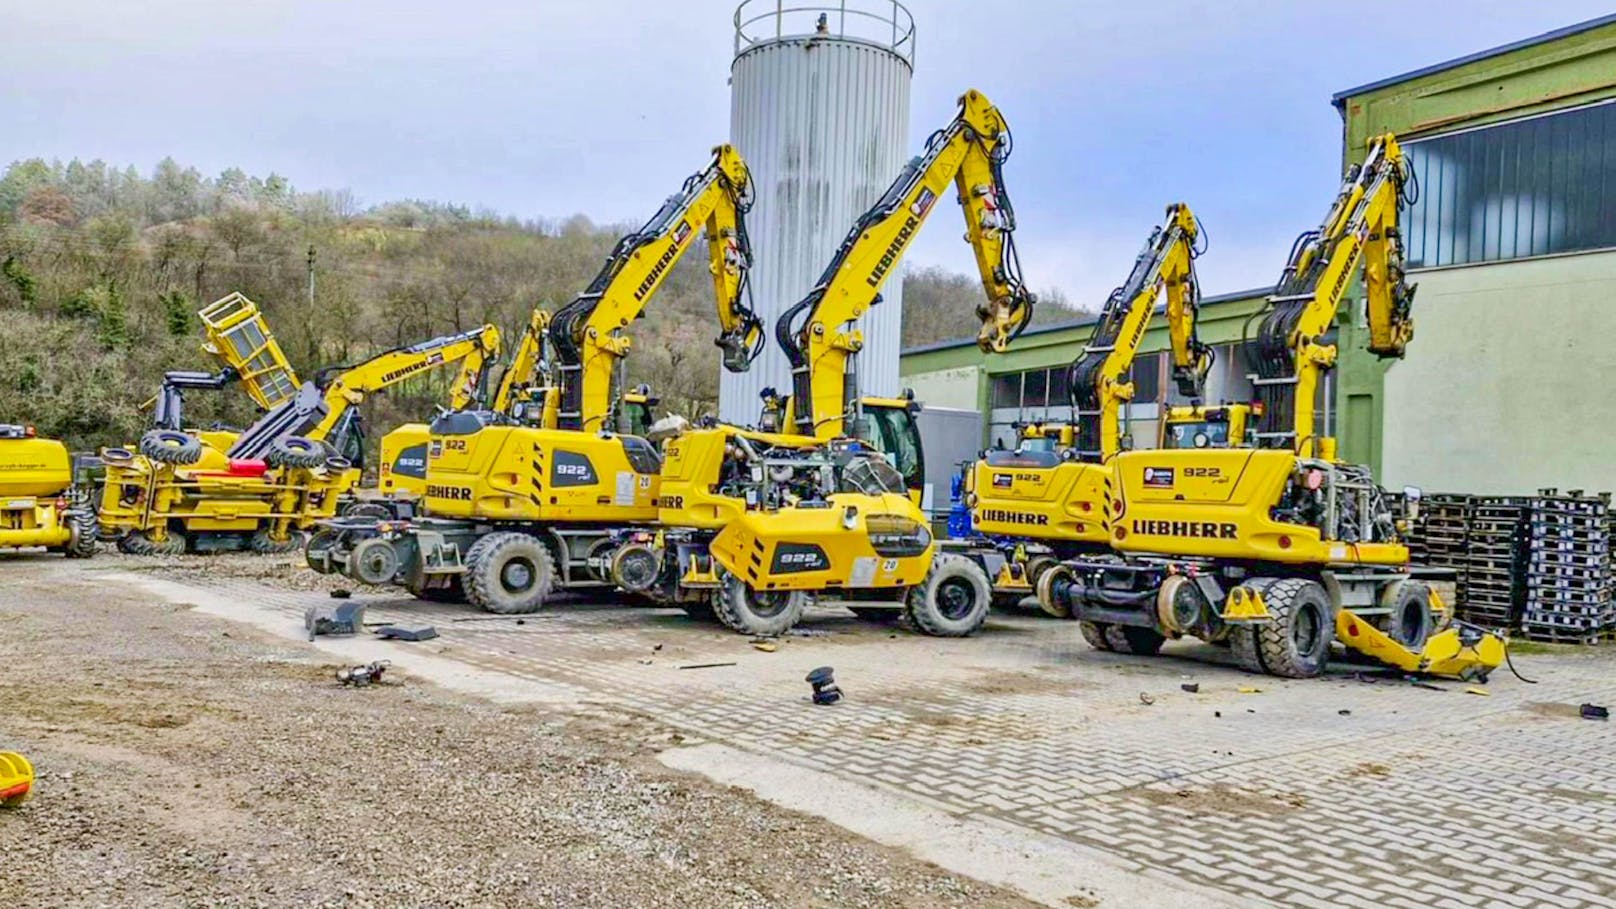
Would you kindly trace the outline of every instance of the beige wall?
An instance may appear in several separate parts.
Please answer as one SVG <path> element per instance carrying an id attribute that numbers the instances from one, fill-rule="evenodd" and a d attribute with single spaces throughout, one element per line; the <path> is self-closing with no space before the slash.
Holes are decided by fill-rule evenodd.
<path id="1" fill-rule="evenodd" d="M 1428 491 L 1526 495 L 1545 485 L 1594 491 L 1616 490 L 1616 251 L 1527 261 L 1417 272 L 1411 278 L 1419 284 L 1414 307 L 1416 334 L 1405 358 L 1386 373 L 1382 483 L 1390 488 L 1413 484 Z"/>
<path id="2" fill-rule="evenodd" d="M 917 401 L 926 406 L 962 409 L 974 412 L 978 411 L 978 367 L 972 366 L 903 375 L 900 384 L 904 387 L 913 389 Z"/>

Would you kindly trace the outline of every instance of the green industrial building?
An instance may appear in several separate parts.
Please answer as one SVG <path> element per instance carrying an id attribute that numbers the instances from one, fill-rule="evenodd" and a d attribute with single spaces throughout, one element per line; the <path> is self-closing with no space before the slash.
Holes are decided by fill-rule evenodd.
<path id="1" fill-rule="evenodd" d="M 1527 493 L 1542 487 L 1616 490 L 1616 202 L 1616 14 L 1340 92 L 1332 100 L 1343 118 L 1344 165 L 1360 159 L 1368 137 L 1390 131 L 1398 135 L 1419 182 L 1420 198 L 1401 214 L 1411 282 L 1419 284 L 1414 306 L 1416 334 L 1405 359 L 1383 363 L 1365 351 L 1361 293 L 1339 319 L 1340 360 L 1325 391 L 1328 427 L 1340 438 L 1343 458 L 1372 465 L 1385 485 L 1481 493 Z M 984 444 L 1014 444 L 1014 422 L 1069 417 L 1065 368 L 1079 354 L 1094 325 L 1085 321 L 1029 331 L 1006 354 L 983 356 L 972 341 L 946 342 L 903 351 L 900 375 L 926 405 L 980 412 Z M 1240 344 L 1246 318 L 1263 305 L 1268 287 L 1204 299 L 1199 332 L 1219 354 L 1206 394 L 1209 401 L 1250 399 Z M 1154 446 L 1162 404 L 1179 402 L 1168 376 L 1166 329 L 1159 316 L 1144 340 L 1134 371 L 1136 397 L 1127 419 L 1133 447 Z"/>

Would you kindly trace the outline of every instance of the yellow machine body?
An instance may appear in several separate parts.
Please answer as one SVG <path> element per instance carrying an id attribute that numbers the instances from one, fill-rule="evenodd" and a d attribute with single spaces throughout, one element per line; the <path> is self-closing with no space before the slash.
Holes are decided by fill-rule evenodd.
<path id="1" fill-rule="evenodd" d="M 429 442 L 425 504 L 432 516 L 506 522 L 637 523 L 655 520 L 660 479 L 655 449 L 639 437 L 491 424 L 466 435 L 435 434 Z"/>
<path id="2" fill-rule="evenodd" d="M 27 547 L 46 547 L 80 557 L 93 552 L 95 530 L 91 510 L 74 492 L 72 459 L 65 445 L 60 441 L 33 437 L 31 429 L 15 426 L 0 426 L 0 548 Z M 78 535 L 89 533 L 91 537 L 79 544 Z"/>
<path id="3" fill-rule="evenodd" d="M 1104 547 L 1110 537 L 1105 515 L 1113 475 L 1110 466 L 1076 461 L 1062 461 L 1046 453 L 992 452 L 972 465 L 966 479 L 966 501 L 972 512 L 972 525 L 980 533 L 1030 539 L 1076 547 Z"/>
<path id="4" fill-rule="evenodd" d="M 1164 449 L 1195 448 L 1235 448 L 1246 447 L 1249 441 L 1248 428 L 1254 413 L 1253 405 L 1244 402 L 1218 405 L 1173 405 L 1166 408 L 1156 447 Z"/>
<path id="5" fill-rule="evenodd" d="M 1113 460 L 1120 497 L 1113 502 L 1110 516 L 1112 547 L 1117 551 L 1263 561 L 1287 564 L 1363 564 L 1400 566 L 1408 563 L 1408 549 L 1400 543 L 1352 543 L 1323 539 L 1317 527 L 1275 520 L 1271 511 L 1303 468 L 1299 458 L 1287 451 L 1267 449 L 1191 450 L 1127 451 Z"/>

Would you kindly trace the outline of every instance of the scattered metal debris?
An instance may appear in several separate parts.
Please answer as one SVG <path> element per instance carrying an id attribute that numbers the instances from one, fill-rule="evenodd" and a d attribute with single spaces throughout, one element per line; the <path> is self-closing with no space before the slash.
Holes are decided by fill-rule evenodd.
<path id="1" fill-rule="evenodd" d="M 1190 693 L 1198 693 L 1200 689 L 1198 683 L 1184 683 L 1180 686 L 1183 691 Z"/>
<path id="2" fill-rule="evenodd" d="M 1144 705 L 1149 706 L 1155 704 L 1155 698 L 1147 693 L 1145 692 L 1139 692 L 1139 701 Z"/>
<path id="3" fill-rule="evenodd" d="M 1580 705 L 1579 712 L 1581 717 L 1585 719 L 1596 720 L 1608 720 L 1610 715 L 1609 709 L 1607 707 L 1590 703 L 1585 703 Z"/>
<path id="4" fill-rule="evenodd" d="M 812 697 L 813 703 L 820 705 L 832 705 L 843 699 L 844 695 L 835 682 L 832 667 L 822 666 L 811 671 L 806 677 L 806 681 L 811 685 L 813 690 Z"/>
<path id="5" fill-rule="evenodd" d="M 405 641 L 423 641 L 438 637 L 438 633 L 434 626 L 422 624 L 387 624 L 377 629 L 376 633 L 383 638 Z"/>
<path id="6" fill-rule="evenodd" d="M 329 597 L 333 599 L 348 599 L 353 595 L 350 590 L 342 588 L 335 588 L 329 591 Z"/>
<path id="7" fill-rule="evenodd" d="M 373 683 L 379 683 L 384 673 L 390 666 L 390 661 L 382 660 L 366 664 L 339 669 L 335 675 L 340 684 L 356 687 L 366 687 Z"/>
<path id="8" fill-rule="evenodd" d="M 1240 686 L 1237 691 L 1242 694 L 1252 694 L 1261 693 L 1262 691 L 1261 687 L 1251 686 Z"/>
<path id="9" fill-rule="evenodd" d="M 1347 716 L 1351 715 L 1351 710 L 1344 708 L 1338 710 L 1338 715 L 1343 716 Z"/>
<path id="10" fill-rule="evenodd" d="M 755 640 L 751 642 L 754 649 L 762 652 L 771 653 L 776 651 L 778 646 L 775 642 L 767 640 Z"/>
<path id="11" fill-rule="evenodd" d="M 333 605 L 310 606 L 304 613 L 304 624 L 310 641 L 320 635 L 351 635 L 359 633 L 364 624 L 365 603 L 346 601 Z"/>
<path id="12" fill-rule="evenodd" d="M 717 662 L 690 664 L 679 665 L 677 668 L 681 670 L 694 669 L 702 669 L 735 666 L 736 662 L 731 661 Z"/>

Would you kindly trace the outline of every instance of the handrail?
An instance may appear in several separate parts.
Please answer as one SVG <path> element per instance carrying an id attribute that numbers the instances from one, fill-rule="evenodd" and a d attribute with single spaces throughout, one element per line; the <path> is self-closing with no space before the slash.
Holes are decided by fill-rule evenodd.
<path id="1" fill-rule="evenodd" d="M 780 41 L 819 37 L 858 41 L 877 45 L 897 55 L 913 66 L 915 51 L 915 22 L 909 10 L 897 0 L 841 0 L 837 3 L 810 4 L 786 6 L 785 0 L 741 0 L 734 15 L 734 52 L 737 57 L 756 46 Z"/>

